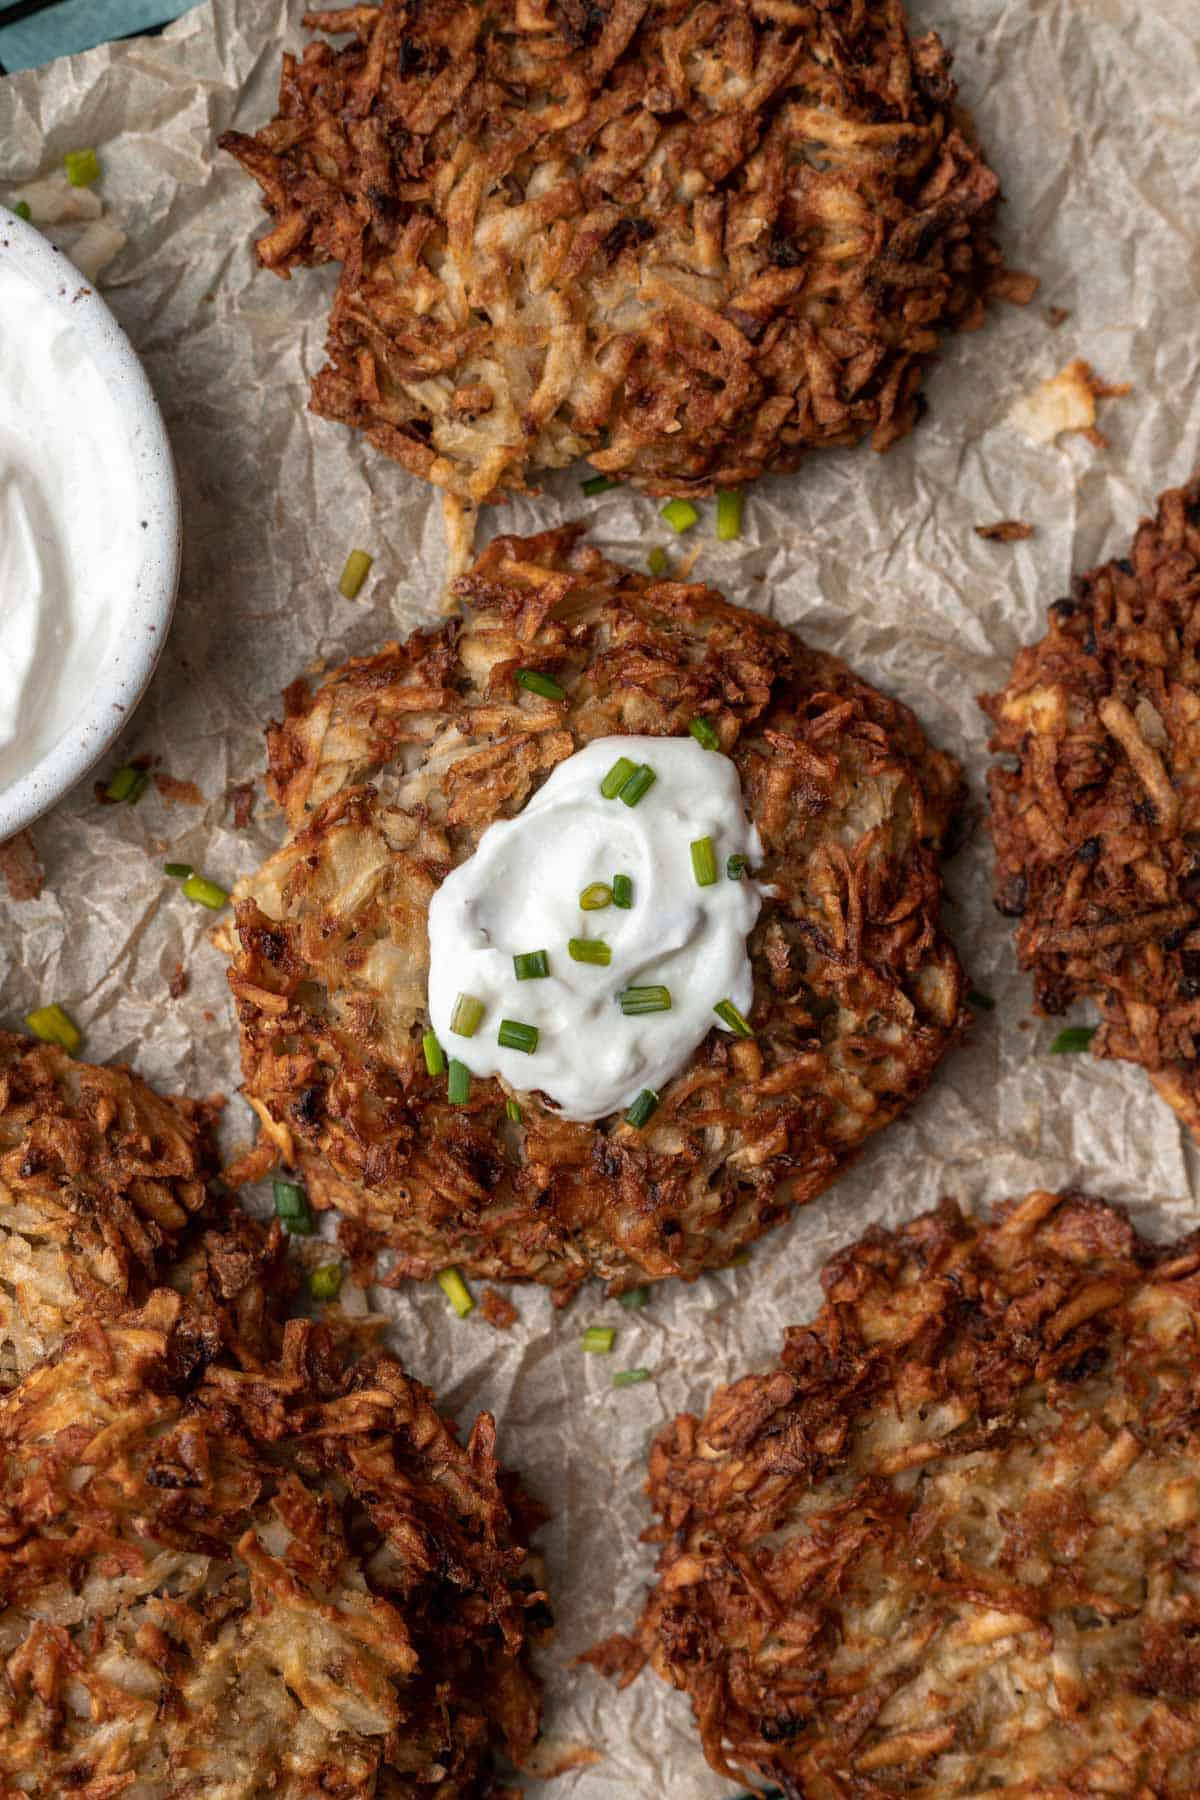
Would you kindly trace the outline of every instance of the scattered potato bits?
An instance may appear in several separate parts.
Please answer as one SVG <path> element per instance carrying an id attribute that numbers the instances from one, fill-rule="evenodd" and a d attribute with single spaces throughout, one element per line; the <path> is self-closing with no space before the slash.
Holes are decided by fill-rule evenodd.
<path id="1" fill-rule="evenodd" d="M 601 1644 L 587 1660 L 628 1680 L 646 1663 L 691 1697 L 709 1763 L 732 1781 L 760 1778 L 799 1800 L 908 1797 L 1141 1795 L 1180 1800 L 1200 1792 L 1200 1589 L 1195 1572 L 1200 1434 L 1195 1396 L 1200 1325 L 1200 1241 L 1155 1247 L 1140 1240 L 1123 1213 L 1099 1199 L 1039 1192 L 1002 1210 L 990 1226 L 963 1218 L 952 1202 L 893 1233 L 875 1228 L 825 1267 L 825 1305 L 812 1325 L 790 1329 L 777 1367 L 718 1390 L 704 1419 L 680 1415 L 653 1445 L 647 1491 L 658 1518 L 659 1573 L 635 1637 Z"/>
<path id="2" fill-rule="evenodd" d="M 824 1189 L 863 1143 L 922 1093 L 963 1018 L 961 970 L 939 926 L 939 857 L 962 798 L 958 766 L 928 745 L 913 715 L 768 618 L 728 604 L 709 587 L 659 580 L 606 561 L 568 527 L 528 539 L 498 538 L 456 587 L 468 615 L 339 668 L 316 690 L 290 688 L 285 721 L 268 732 L 271 785 L 292 834 L 281 850 L 235 890 L 236 928 L 225 933 L 241 1027 L 245 1087 L 273 1153 L 302 1174 L 314 1207 L 336 1207 L 397 1253 L 396 1272 L 426 1280 L 453 1266 L 470 1278 L 539 1280 L 566 1297 L 593 1274 L 622 1288 L 726 1265 L 738 1249 Z M 533 1093 L 520 1097 L 521 1130 L 510 1129 L 503 1086 L 427 1059 L 428 905 L 446 871 L 471 853 L 492 820 L 517 813 L 555 766 L 591 740 L 616 734 L 685 735 L 696 717 L 707 719 L 732 757 L 766 852 L 762 878 L 774 886 L 749 942 L 756 996 L 747 1039 L 714 1016 L 712 1033 L 663 1093 L 594 1125 L 568 1122 Z M 563 698 L 546 698 L 515 679 L 529 665 L 550 673 Z"/>
<path id="3" fill-rule="evenodd" d="M 767 468 L 792 469 L 808 448 L 870 440 L 883 451 L 914 424 L 922 373 L 945 330 L 979 324 L 990 288 L 1024 300 L 1035 284 L 1004 272 L 990 235 L 999 187 L 955 105 L 949 55 L 934 33 L 911 39 L 899 0 L 828 0 L 820 5 L 747 5 L 738 0 L 390 0 L 307 14 L 311 31 L 350 36 L 340 49 L 320 37 L 284 62 L 278 117 L 254 136 L 228 131 L 220 141 L 258 182 L 275 223 L 257 246 L 262 264 L 280 274 L 333 260 L 342 266 L 323 369 L 312 384 L 315 411 L 363 430 L 378 448 L 465 503 L 526 491 L 531 474 L 586 456 L 603 473 L 663 494 L 734 488 Z"/>

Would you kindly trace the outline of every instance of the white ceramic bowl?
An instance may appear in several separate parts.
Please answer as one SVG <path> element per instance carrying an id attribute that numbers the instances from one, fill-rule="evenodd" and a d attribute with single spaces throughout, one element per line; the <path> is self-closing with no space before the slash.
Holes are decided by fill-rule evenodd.
<path id="1" fill-rule="evenodd" d="M 71 322 L 83 339 L 125 425 L 137 483 L 140 558 L 134 583 L 121 582 L 111 596 L 116 628 L 109 633 L 110 647 L 96 670 L 91 691 L 82 702 L 70 729 L 26 771 L 0 789 L 0 841 L 29 824 L 64 796 L 101 758 L 123 730 L 149 682 L 169 630 L 179 578 L 181 540 L 178 487 L 166 429 L 143 366 L 107 306 L 64 255 L 36 229 L 0 205 L 0 264 L 15 268 L 56 306 L 69 308 Z"/>

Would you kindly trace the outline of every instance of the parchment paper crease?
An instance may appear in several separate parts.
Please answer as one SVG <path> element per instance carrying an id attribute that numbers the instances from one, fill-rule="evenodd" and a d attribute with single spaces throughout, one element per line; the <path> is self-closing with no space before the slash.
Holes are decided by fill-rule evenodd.
<path id="1" fill-rule="evenodd" d="M 36 829 L 48 885 L 36 903 L 0 903 L 0 1021 L 15 1027 L 30 1005 L 56 997 L 85 1025 L 87 1055 L 124 1060 L 164 1085 L 235 1094 L 238 1076 L 232 1011 L 204 916 L 159 871 L 167 854 L 227 884 L 277 842 L 278 824 L 263 803 L 251 830 L 233 830 L 227 789 L 262 769 L 262 729 L 290 678 L 433 617 L 441 584 L 441 527 L 436 497 L 346 432 L 305 413 L 306 380 L 320 362 L 329 270 L 281 282 L 255 269 L 250 240 L 261 216 L 250 184 L 212 145 L 227 124 L 251 128 L 271 115 L 281 44 L 300 45 L 299 0 L 214 0 L 155 41 L 128 42 L 0 83 L 0 192 L 57 166 L 67 148 L 96 144 L 103 156 L 105 197 L 130 236 L 107 276 L 108 297 L 145 360 L 173 433 L 185 508 L 185 575 L 175 630 L 152 689 L 110 765 L 145 751 L 204 791 L 205 807 L 170 806 L 152 791 L 136 809 L 98 806 L 87 782 Z M 963 758 L 981 802 L 985 730 L 973 696 L 996 685 L 1076 570 L 1122 551 L 1141 513 L 1200 461 L 1200 19 L 1192 0 L 920 0 L 915 21 L 942 29 L 1008 199 L 1001 231 L 1009 261 L 1043 279 L 1031 308 L 996 310 L 983 331 L 952 343 L 927 388 L 931 416 L 892 454 L 823 453 L 794 478 L 764 481 L 749 495 L 743 541 L 718 547 L 707 510 L 697 571 L 738 599 L 773 611 L 914 706 L 933 737 Z M 573 1800 L 729 1794 L 700 1759 L 685 1702 L 648 1674 L 624 1695 L 566 1665 L 573 1654 L 631 1619 L 651 1560 L 636 1538 L 647 1521 L 640 1490 L 647 1441 L 675 1410 L 703 1407 L 712 1385 L 772 1356 L 784 1324 L 810 1316 L 823 1257 L 870 1222 L 904 1218 L 949 1192 L 978 1207 L 1038 1184 L 1082 1183 L 1132 1205 L 1143 1228 L 1162 1235 L 1200 1223 L 1197 1155 L 1137 1070 L 1045 1054 L 1056 1025 L 1030 1020 L 1027 983 L 1015 973 L 1008 927 L 989 905 L 987 842 L 980 826 L 949 869 L 950 923 L 974 985 L 997 1001 L 909 1118 L 884 1134 L 828 1196 L 756 1248 L 749 1265 L 686 1288 L 661 1288 L 641 1315 L 588 1295 L 555 1319 L 543 1294 L 513 1289 L 522 1320 L 510 1335 L 453 1316 L 437 1289 L 392 1296 L 397 1348 L 458 1416 L 494 1409 L 504 1451 L 554 1513 L 544 1536 L 559 1625 L 547 1672 L 551 1739 L 596 1744 L 605 1760 L 557 1784 Z M 1077 355 L 1135 392 L 1101 407 L 1107 451 L 1076 438 L 1038 449 L 1002 422 L 1015 399 Z M 554 479 L 543 498 L 492 514 L 484 529 L 530 529 L 585 513 L 606 550 L 638 558 L 666 536 L 652 503 L 618 493 L 584 501 L 574 472 Z M 357 545 L 377 559 L 363 598 L 348 604 L 335 591 L 343 559 Z M 1016 544 L 982 542 L 971 527 L 1003 518 L 1031 519 L 1037 534 Z M 612 1359 L 580 1354 L 583 1326 L 604 1320 L 619 1328 Z M 614 1368 L 653 1368 L 654 1383 L 614 1392 Z M 166 985 L 181 960 L 191 989 L 172 1001 Z M 249 1136 L 249 1113 L 232 1100 L 231 1135 Z M 1071 311 L 1056 331 L 1045 320 L 1050 306 Z"/>

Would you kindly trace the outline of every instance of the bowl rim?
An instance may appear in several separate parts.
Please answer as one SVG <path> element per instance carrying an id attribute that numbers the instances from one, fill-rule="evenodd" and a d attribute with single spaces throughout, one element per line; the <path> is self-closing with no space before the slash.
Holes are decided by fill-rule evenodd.
<path id="1" fill-rule="evenodd" d="M 0 266 L 15 268 L 57 305 L 69 294 L 71 314 L 126 425 L 139 498 L 140 554 L 136 578 L 89 693 L 71 727 L 35 763 L 0 790 L 0 842 L 34 822 L 68 793 L 115 743 L 145 693 L 166 640 L 175 605 L 181 562 L 181 519 L 177 476 L 166 426 L 145 369 L 126 334 L 95 287 L 39 229 L 0 204 Z"/>

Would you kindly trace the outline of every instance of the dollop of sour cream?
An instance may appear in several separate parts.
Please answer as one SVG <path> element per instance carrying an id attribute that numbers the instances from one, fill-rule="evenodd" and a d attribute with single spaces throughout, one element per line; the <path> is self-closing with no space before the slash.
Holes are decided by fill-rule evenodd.
<path id="1" fill-rule="evenodd" d="M 728 999 L 744 1016 L 751 1008 L 754 981 L 745 943 L 761 908 L 761 890 L 748 873 L 761 862 L 762 844 L 743 807 L 739 778 L 732 760 L 687 738 L 620 736 L 596 740 L 558 765 L 517 816 L 490 825 L 472 856 L 454 869 L 434 895 L 429 912 L 431 1025 L 445 1051 L 477 1076 L 499 1076 L 515 1091 L 540 1090 L 569 1120 L 592 1121 L 630 1105 L 645 1088 L 659 1092 L 719 1021 L 713 1007 Z M 635 806 L 602 796 L 601 783 L 619 758 L 654 769 L 655 781 Z M 593 884 L 610 885 L 618 873 L 632 880 L 632 905 L 583 910 L 580 895 Z M 669 1010 L 632 1016 L 621 1009 L 621 992 L 642 985 L 668 988 Z M 536 1027 L 539 1041 L 532 1055 L 498 1044 L 498 1029 L 505 1019 Z M 717 880 L 701 887 L 693 867 L 691 843 L 712 838 Z M 483 1016 L 470 1037 L 451 1029 L 460 994 L 482 1003 Z M 570 939 L 602 940 L 612 952 L 608 966 L 571 959 Z M 550 972 L 541 979 L 517 979 L 513 957 L 544 950 Z M 745 857 L 750 868 L 737 880 L 726 874 L 729 856 Z"/>
<path id="2" fill-rule="evenodd" d="M 110 646 L 122 585 L 134 583 L 138 566 L 138 497 L 135 471 L 124 420 L 71 317 L 69 297 L 51 299 L 15 268 L 0 267 L 0 788 L 31 768 L 70 728 Z"/>

